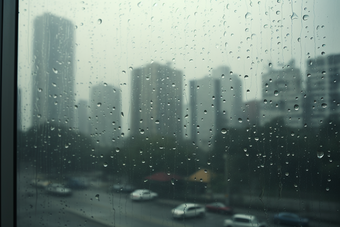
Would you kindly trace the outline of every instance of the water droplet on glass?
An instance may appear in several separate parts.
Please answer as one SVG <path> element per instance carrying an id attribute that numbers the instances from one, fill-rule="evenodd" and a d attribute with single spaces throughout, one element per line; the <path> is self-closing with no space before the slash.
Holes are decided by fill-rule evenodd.
<path id="1" fill-rule="evenodd" d="M 269 67 L 272 67 L 272 63 L 269 63 Z"/>
<path id="2" fill-rule="evenodd" d="M 322 108 L 327 108 L 327 104 L 325 103 L 323 103 L 321 104 Z"/>
<path id="3" fill-rule="evenodd" d="M 292 20 L 297 19 L 298 19 L 297 13 L 296 15 L 293 11 L 293 13 L 291 17 Z"/>
<path id="4" fill-rule="evenodd" d="M 226 134 L 227 132 L 228 131 L 224 128 L 222 128 L 221 131 L 222 134 Z"/>
<path id="5" fill-rule="evenodd" d="M 95 197 L 99 202 L 99 194 L 96 194 Z"/>
<path id="6" fill-rule="evenodd" d="M 97 103 L 97 106 L 100 107 L 102 105 L 99 101 L 99 103 Z"/>
<path id="7" fill-rule="evenodd" d="M 103 166 L 106 167 L 109 165 L 106 163 L 104 163 Z"/>
<path id="8" fill-rule="evenodd" d="M 295 110 L 298 110 L 299 109 L 299 105 L 295 104 L 294 107 Z"/>
<path id="9" fill-rule="evenodd" d="M 320 160 L 324 155 L 324 152 L 320 151 L 318 153 L 317 151 L 317 156 Z"/>
<path id="10" fill-rule="evenodd" d="M 52 68 L 53 71 L 56 75 L 58 72 L 59 71 L 55 68 Z"/>
<path id="11" fill-rule="evenodd" d="M 102 24 L 102 19 L 98 19 L 98 24 Z"/>
<path id="12" fill-rule="evenodd" d="M 278 90 L 275 90 L 274 93 L 275 96 L 278 96 L 279 93 Z"/>
<path id="13" fill-rule="evenodd" d="M 247 12 L 245 15 L 245 19 L 250 19 L 251 17 L 251 13 Z"/>
<path id="14" fill-rule="evenodd" d="M 303 18 L 304 21 L 307 21 L 309 17 L 309 15 L 304 15 Z"/>
<path id="15" fill-rule="evenodd" d="M 242 118 L 238 118 L 238 122 L 241 123 L 242 123 Z"/>

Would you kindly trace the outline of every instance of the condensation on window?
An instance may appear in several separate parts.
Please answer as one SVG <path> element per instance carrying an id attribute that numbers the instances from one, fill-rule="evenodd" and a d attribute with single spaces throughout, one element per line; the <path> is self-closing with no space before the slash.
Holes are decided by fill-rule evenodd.
<path id="1" fill-rule="evenodd" d="M 282 224 L 297 226 L 337 226 L 340 222 L 339 206 L 340 122 L 340 61 L 338 1 L 296 1 L 288 0 L 266 1 L 129 1 L 58 1 L 24 0 L 19 2 L 18 57 L 17 182 L 17 226 L 250 226 L 278 226 Z"/>

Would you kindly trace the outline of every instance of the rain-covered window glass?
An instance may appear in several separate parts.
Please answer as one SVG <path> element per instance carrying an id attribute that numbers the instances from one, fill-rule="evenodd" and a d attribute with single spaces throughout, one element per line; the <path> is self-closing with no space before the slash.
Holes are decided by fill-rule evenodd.
<path id="1" fill-rule="evenodd" d="M 17 226 L 254 226 L 279 226 L 285 224 L 296 226 L 340 226 L 340 137 L 340 52 L 339 1 L 252 0 L 146 1 L 61 1 L 21 0 L 19 4 L 18 46 L 17 195 Z"/>

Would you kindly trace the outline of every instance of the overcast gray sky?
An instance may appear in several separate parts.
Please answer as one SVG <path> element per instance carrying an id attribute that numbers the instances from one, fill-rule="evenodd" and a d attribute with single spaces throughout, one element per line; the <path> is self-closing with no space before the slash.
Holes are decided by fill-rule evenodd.
<path id="1" fill-rule="evenodd" d="M 296 66 L 304 70 L 307 57 L 315 58 L 325 51 L 325 54 L 340 53 L 340 46 L 338 42 L 340 35 L 339 17 L 340 1 L 334 0 L 294 1 L 282 0 L 252 1 L 248 0 L 218 1 L 120 1 L 102 1 L 98 0 L 72 1 L 59 0 L 54 2 L 39 0 L 22 0 L 19 5 L 19 85 L 24 95 L 23 103 L 26 113 L 25 122 L 29 122 L 30 86 L 32 62 L 32 49 L 33 21 L 36 16 L 49 12 L 71 20 L 75 26 L 76 60 L 73 64 L 76 69 L 76 84 L 77 100 L 87 98 L 92 85 L 98 83 L 106 83 L 114 85 L 121 90 L 123 99 L 129 100 L 130 78 L 131 69 L 154 62 L 165 63 L 171 62 L 172 67 L 184 71 L 184 85 L 188 85 L 190 80 L 210 75 L 213 68 L 223 65 L 229 66 L 233 72 L 243 77 L 248 74 L 248 79 L 243 79 L 243 101 L 262 98 L 261 74 L 267 72 L 269 62 L 276 68 L 280 68 L 289 62 L 292 58 L 296 60 Z M 122 108 L 125 113 L 129 113 L 129 102 L 125 101 Z M 124 123 L 128 123 L 129 115 L 125 114 Z M 188 102 L 188 98 L 184 96 L 184 103 Z M 189 87 L 183 86 L 187 93 Z"/>

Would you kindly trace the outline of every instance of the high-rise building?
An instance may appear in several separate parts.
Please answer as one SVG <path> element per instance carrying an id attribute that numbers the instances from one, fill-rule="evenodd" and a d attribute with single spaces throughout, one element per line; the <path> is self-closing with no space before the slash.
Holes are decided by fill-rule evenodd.
<path id="1" fill-rule="evenodd" d="M 90 109 L 91 113 L 90 126 L 90 133 L 97 144 L 108 147 L 111 146 L 116 146 L 119 144 L 119 140 L 121 132 L 121 95 L 118 89 L 113 86 L 105 84 L 99 84 L 91 87 L 90 98 Z"/>
<path id="2" fill-rule="evenodd" d="M 239 120 L 242 116 L 242 99 L 241 80 L 235 75 L 230 74 L 230 69 L 227 67 L 219 67 L 214 69 L 211 77 L 203 77 L 205 78 L 190 81 L 190 108 L 191 112 L 190 117 L 191 121 L 190 125 L 191 129 L 191 138 L 202 150 L 209 151 L 213 149 L 212 144 L 212 140 L 219 132 L 220 134 L 222 128 L 236 128 L 241 127 Z"/>
<path id="3" fill-rule="evenodd" d="M 304 122 L 302 118 L 303 106 L 303 101 L 302 86 L 301 73 L 300 69 L 296 68 L 293 60 L 287 66 L 282 69 L 278 70 L 270 68 L 268 72 L 262 76 L 263 94 L 263 100 L 260 111 L 261 112 L 260 121 L 261 125 L 264 125 L 277 118 L 282 118 L 286 126 L 296 128 L 302 127 Z"/>
<path id="4" fill-rule="evenodd" d="M 55 122 L 68 125 L 73 127 L 74 107 L 75 103 L 74 84 L 75 84 L 74 75 L 74 26 L 72 22 L 61 17 L 53 15 L 49 12 L 37 17 L 34 22 L 33 53 L 34 68 L 32 81 L 33 85 L 32 97 L 33 119 L 32 126 L 46 122 Z"/>
<path id="5" fill-rule="evenodd" d="M 203 77 L 205 78 L 190 81 L 190 118 L 191 138 L 194 143 L 204 151 L 210 151 L 212 147 L 211 143 L 213 138 L 216 134 L 217 122 L 217 114 L 220 111 L 217 103 L 218 97 L 216 100 L 216 91 L 218 94 L 219 86 L 219 80 L 211 77 Z"/>
<path id="6" fill-rule="evenodd" d="M 230 68 L 225 66 L 221 66 L 214 69 L 212 73 L 212 77 L 219 79 L 220 83 L 220 88 L 217 89 L 216 98 L 220 99 L 220 109 L 218 113 L 220 117 L 218 118 L 220 122 L 216 125 L 221 125 L 222 122 L 226 127 L 233 128 L 239 128 L 243 126 L 242 122 L 243 120 L 243 111 L 242 88 L 242 82 L 239 75 L 235 73 L 231 72 Z"/>
<path id="7" fill-rule="evenodd" d="M 168 66 L 155 63 L 154 63 L 132 70 L 132 87 L 131 116 L 131 134 L 134 135 L 155 136 L 155 135 L 167 137 L 173 136 L 182 138 L 182 130 L 183 126 L 182 119 L 182 79 L 183 73 Z"/>
<path id="8" fill-rule="evenodd" d="M 90 133 L 90 120 L 91 118 L 88 103 L 86 100 L 80 100 L 78 103 L 76 110 L 76 117 L 75 115 L 76 121 L 76 127 L 79 131 L 80 132 L 86 135 L 89 135 Z"/>
<path id="9" fill-rule="evenodd" d="M 319 127 L 321 122 L 327 117 L 332 114 L 340 115 L 340 83 L 339 79 L 340 69 L 340 54 L 335 55 L 328 55 L 327 57 L 321 56 L 315 59 L 311 59 L 307 61 L 307 77 L 306 84 L 307 94 L 305 107 L 306 111 L 305 114 L 306 118 L 306 122 L 312 127 Z"/>

